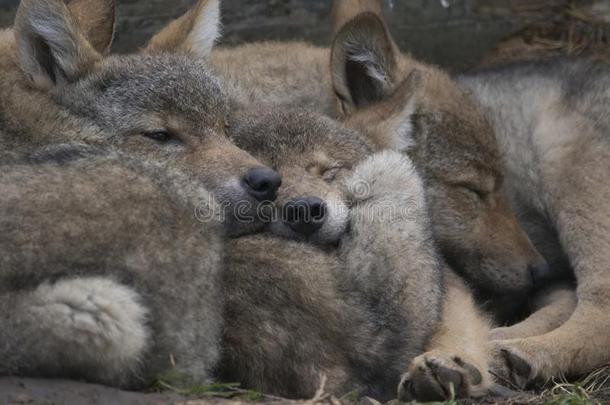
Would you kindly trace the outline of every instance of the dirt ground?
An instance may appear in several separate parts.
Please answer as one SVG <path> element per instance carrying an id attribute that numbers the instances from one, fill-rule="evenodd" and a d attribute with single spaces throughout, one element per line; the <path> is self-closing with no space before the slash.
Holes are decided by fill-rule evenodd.
<path id="1" fill-rule="evenodd" d="M 42 404 L 46 405 L 57 404 L 74 405 L 91 404 L 95 405 L 118 404 L 141 405 L 167 404 L 179 402 L 182 398 L 172 394 L 144 394 L 127 392 L 101 386 L 68 381 L 10 378 L 1 378 L 0 383 L 0 404 L 20 405 L 31 404 Z"/>
<path id="2" fill-rule="evenodd" d="M 284 404 L 305 405 L 340 404 L 339 400 L 334 400 L 330 397 L 321 395 L 320 398 L 308 401 L 292 401 L 276 399 L 272 400 L 263 398 L 255 401 L 248 401 L 237 398 L 230 399 L 213 397 L 201 398 L 186 396 L 170 393 L 143 393 L 129 392 L 103 386 L 62 380 L 53 380 L 14 378 L 0 378 L 0 404 L 5 405 L 139 405 L 159 405 L 163 404 L 188 405 L 236 405 L 248 403 L 265 404 Z"/>
<path id="3" fill-rule="evenodd" d="M 115 404 L 128 405 L 148 405 L 165 404 L 188 405 L 233 405 L 251 403 L 242 399 L 208 398 L 185 397 L 180 395 L 169 393 L 139 393 L 123 391 L 98 385 L 61 380 L 51 380 L 16 378 L 0 378 L 0 404 L 15 405 L 80 405 L 84 404 L 99 405 Z M 272 400 L 263 398 L 254 402 L 258 404 L 278 404 L 311 405 L 324 404 L 337 405 L 351 402 L 321 395 L 319 398 L 301 402 L 276 399 Z M 518 397 L 510 402 L 502 401 L 496 398 L 489 398 L 477 403 L 482 404 L 518 404 Z M 363 403 L 370 405 L 375 403 L 364 400 Z M 532 397 L 523 396 L 524 401 Z"/>
<path id="4" fill-rule="evenodd" d="M 306 401 L 291 401 L 264 395 L 248 398 L 239 392 L 234 392 L 229 396 L 215 397 L 214 394 L 185 396 L 172 393 L 143 393 L 129 392 L 103 386 L 70 381 L 17 378 L 0 378 L 0 405 L 80 405 L 84 404 L 99 405 L 115 404 L 120 405 L 244 405 L 248 404 L 271 405 L 287 404 L 292 405 L 353 405 L 357 403 L 345 398 L 339 399 L 326 394 L 321 389 L 314 399 Z M 449 401 L 442 405 L 531 405 L 535 404 L 558 405 L 599 405 L 610 404 L 609 368 L 598 372 L 575 384 L 554 384 L 541 393 L 514 393 L 510 398 L 490 397 L 475 401 Z M 382 405 L 372 400 L 362 398 L 357 405 Z M 386 405 L 399 405 L 395 401 Z"/>

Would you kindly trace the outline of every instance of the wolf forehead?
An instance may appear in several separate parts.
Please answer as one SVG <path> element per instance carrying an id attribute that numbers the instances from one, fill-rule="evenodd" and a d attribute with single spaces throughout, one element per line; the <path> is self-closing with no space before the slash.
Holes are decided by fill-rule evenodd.
<path id="1" fill-rule="evenodd" d="M 60 94 L 61 101 L 80 114 L 102 119 L 106 117 L 115 120 L 119 111 L 127 115 L 145 112 L 169 116 L 178 116 L 203 124 L 208 124 L 218 120 L 224 120 L 228 111 L 228 102 L 220 81 L 208 70 L 203 62 L 189 56 L 165 53 L 112 56 L 99 62 L 95 68 L 72 86 L 68 86 Z"/>
<path id="2" fill-rule="evenodd" d="M 251 110 L 230 114 L 230 128 L 231 136 L 237 145 L 259 157 L 271 161 L 279 165 L 295 163 L 295 159 L 301 154 L 318 151 L 322 151 L 339 156 L 346 161 L 359 160 L 371 152 L 371 147 L 358 132 L 348 128 L 339 122 L 316 113 L 302 110 L 278 109 L 269 108 L 264 110 Z"/>

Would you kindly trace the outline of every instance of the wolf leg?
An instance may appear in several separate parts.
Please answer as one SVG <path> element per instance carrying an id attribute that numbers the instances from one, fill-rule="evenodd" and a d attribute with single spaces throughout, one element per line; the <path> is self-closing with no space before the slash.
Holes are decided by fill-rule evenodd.
<path id="1" fill-rule="evenodd" d="M 610 324 L 606 320 L 610 307 L 599 308 L 595 305 L 579 303 L 572 317 L 560 327 L 546 334 L 529 338 L 498 341 L 493 342 L 495 359 L 494 369 L 498 374 L 519 386 L 523 387 L 533 380 L 547 381 L 554 377 L 564 375 L 579 375 L 593 370 L 604 365 L 610 360 L 609 348 Z"/>
<path id="2" fill-rule="evenodd" d="M 412 362 L 407 373 L 403 377 L 399 387 L 399 400 L 404 401 L 440 401 L 450 399 L 454 396 L 458 398 L 485 396 L 493 382 L 488 370 L 489 359 L 489 322 L 476 307 L 470 291 L 454 273 L 447 272 L 447 289 L 441 323 L 428 345 L 429 350 Z"/>
<path id="3" fill-rule="evenodd" d="M 101 278 L 74 278 L 41 285 L 34 290 L 4 293 L 0 296 L 0 374 L 48 377 L 83 378 L 97 382 L 121 386 L 129 384 L 137 372 L 140 360 L 148 344 L 149 332 L 146 323 L 147 312 L 135 292 L 109 279 Z"/>
<path id="4" fill-rule="evenodd" d="M 610 172 L 610 149 L 606 139 L 602 139 L 596 144 L 592 139 L 581 136 L 571 148 L 563 147 L 558 150 L 560 164 L 546 167 L 545 193 L 548 197 L 548 211 L 554 220 L 562 247 L 573 269 L 577 284 L 577 305 L 571 317 L 557 329 L 543 335 L 526 338 L 496 342 L 494 348 L 497 371 L 521 386 L 535 379 L 547 380 L 558 375 L 578 375 L 598 368 L 610 362 L 610 266 L 610 184 L 607 177 Z"/>
<path id="5" fill-rule="evenodd" d="M 526 319 L 512 326 L 495 328 L 491 332 L 491 340 L 505 340 L 530 337 L 545 334 L 559 327 L 568 320 L 574 311 L 577 301 L 575 290 L 572 286 L 562 284 L 548 288 L 538 293 L 533 304 L 533 313 Z"/>
<path id="6" fill-rule="evenodd" d="M 371 360 L 386 376 L 383 380 L 383 394 L 393 397 L 405 365 L 424 351 L 429 338 L 436 328 L 442 313 L 442 267 L 437 254 L 428 220 L 423 183 L 410 161 L 401 154 L 393 152 L 381 152 L 371 157 L 356 167 L 352 176 L 346 182 L 347 194 L 352 202 L 350 233 L 341 243 L 341 253 L 345 263 L 345 269 L 342 277 L 345 291 L 349 291 L 357 305 L 366 307 L 374 324 L 374 343 L 368 343 L 360 352 L 378 351 L 370 356 Z"/>

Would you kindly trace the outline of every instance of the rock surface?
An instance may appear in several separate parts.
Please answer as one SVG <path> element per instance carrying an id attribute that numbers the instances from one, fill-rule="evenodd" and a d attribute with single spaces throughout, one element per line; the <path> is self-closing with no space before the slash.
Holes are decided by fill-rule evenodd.
<path id="1" fill-rule="evenodd" d="M 490 3 L 490 0 L 383 0 L 385 11 L 393 33 L 403 50 L 409 51 L 423 60 L 454 69 L 464 68 L 476 64 L 487 51 L 493 47 L 498 40 L 521 28 L 525 21 L 507 15 L 498 17 L 481 12 L 480 3 Z M 330 0 L 223 0 L 224 44 L 235 44 L 247 41 L 270 39 L 281 40 L 302 39 L 326 46 L 329 42 L 330 31 L 329 22 Z M 125 52 L 141 46 L 148 38 L 168 21 L 184 12 L 195 0 L 118 0 L 118 19 L 115 51 Z M 19 0 L 0 0 L 0 27 L 11 26 Z"/>

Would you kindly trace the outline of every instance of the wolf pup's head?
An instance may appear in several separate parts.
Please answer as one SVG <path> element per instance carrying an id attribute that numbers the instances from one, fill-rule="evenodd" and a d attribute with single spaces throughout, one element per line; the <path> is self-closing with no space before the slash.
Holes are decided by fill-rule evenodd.
<path id="1" fill-rule="evenodd" d="M 269 226 L 269 230 L 273 233 L 290 239 L 305 241 L 320 245 L 332 245 L 337 243 L 345 233 L 349 220 L 349 208 L 342 190 L 338 186 L 355 165 L 371 153 L 370 147 L 357 133 L 344 127 L 338 122 L 311 112 L 283 110 L 277 111 L 266 110 L 237 113 L 230 129 L 235 143 L 278 171 L 282 175 L 283 183 L 276 204 L 278 209 Z"/>
<path id="2" fill-rule="evenodd" d="M 525 292 L 550 273 L 548 265 L 534 247 L 514 215 L 502 190 L 502 170 L 501 158 L 492 128 L 469 96 L 460 90 L 447 75 L 434 68 L 423 65 L 400 53 L 380 16 L 378 1 L 363 1 L 364 12 L 360 13 L 353 0 L 336 0 L 335 7 L 336 34 L 332 50 L 332 78 L 338 109 L 348 126 L 358 129 L 372 141 L 377 149 L 387 148 L 409 154 L 424 178 L 435 238 L 446 259 L 478 288 L 499 293 Z"/>
<path id="3" fill-rule="evenodd" d="M 255 231 L 262 226 L 261 215 L 256 211 L 275 199 L 281 182 L 279 175 L 234 145 L 227 136 L 225 126 L 228 108 L 221 84 L 204 66 L 201 59 L 208 55 L 218 35 L 219 16 L 217 0 L 201 1 L 188 17 L 176 21 L 167 29 L 139 54 L 124 56 L 103 56 L 111 41 L 114 21 L 114 1 L 74 0 L 70 10 L 62 0 L 23 0 L 18 11 L 14 30 L 20 67 L 36 97 L 49 97 L 58 109 L 53 119 L 67 122 L 63 141 L 77 140 L 92 144 L 109 144 L 131 155 L 161 163 L 171 169 L 180 170 L 212 192 L 224 209 L 227 228 L 231 236 Z M 42 133 L 39 137 L 58 135 Z M 91 17 L 94 11 L 98 12 L 95 19 Z"/>

